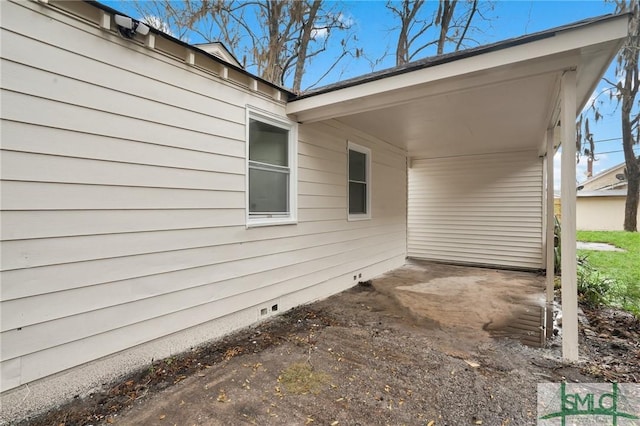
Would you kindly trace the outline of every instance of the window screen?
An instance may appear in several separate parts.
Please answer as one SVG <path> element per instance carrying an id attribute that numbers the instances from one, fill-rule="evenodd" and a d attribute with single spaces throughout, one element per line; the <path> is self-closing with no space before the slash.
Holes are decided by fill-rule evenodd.
<path id="1" fill-rule="evenodd" d="M 349 215 L 365 215 L 369 213 L 368 210 L 369 202 L 368 198 L 369 194 L 368 188 L 369 164 L 369 154 L 358 150 L 349 149 L 348 169 L 349 179 Z"/>
<path id="2" fill-rule="evenodd" d="M 253 119 L 249 119 L 249 213 L 263 215 L 281 215 L 288 214 L 290 210 L 289 201 L 290 188 L 289 181 L 290 176 L 289 159 L 289 130 Z"/>

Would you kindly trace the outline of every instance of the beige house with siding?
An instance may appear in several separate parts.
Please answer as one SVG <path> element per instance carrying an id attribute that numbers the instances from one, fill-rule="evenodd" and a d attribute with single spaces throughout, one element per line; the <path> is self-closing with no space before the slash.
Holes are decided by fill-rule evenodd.
<path id="1" fill-rule="evenodd" d="M 596 175 L 589 178 L 579 184 L 579 191 L 596 191 L 605 190 L 626 189 L 627 185 L 625 171 L 626 169 L 624 161 L 623 163 L 617 165 L 601 172 Z"/>
<path id="2" fill-rule="evenodd" d="M 625 208 L 627 193 L 627 189 L 617 189 L 613 190 L 584 191 L 579 191 L 577 195 L 576 206 L 576 220 L 578 230 L 599 231 L 623 231 Z"/>
<path id="3" fill-rule="evenodd" d="M 602 17 L 537 34 L 425 60 L 329 86 L 298 96 L 248 73 L 235 63 L 154 30 L 130 39 L 118 34 L 113 10 L 95 2 L 22 1 L 2 1 L 2 111 L 2 264 L 0 358 L 2 421 L 9 421 L 89 390 L 159 358 L 178 353 L 301 304 L 329 296 L 404 264 L 407 257 L 457 263 L 553 272 L 552 245 L 546 244 L 553 227 L 553 153 L 560 140 L 573 140 L 574 126 L 557 127 L 559 122 L 573 122 L 627 34 L 627 16 Z M 577 356 L 577 327 L 573 330 L 575 274 L 563 264 L 566 358 Z M 576 210 L 570 183 L 563 183 L 564 221 Z M 563 254 L 576 249 L 570 222 L 563 227 Z M 575 157 L 568 143 L 563 168 L 575 176 Z"/>
<path id="4" fill-rule="evenodd" d="M 576 210 L 577 229 L 593 231 L 623 231 L 623 227 L 628 183 L 625 176 L 625 162 L 604 171 L 582 182 L 577 193 Z"/>

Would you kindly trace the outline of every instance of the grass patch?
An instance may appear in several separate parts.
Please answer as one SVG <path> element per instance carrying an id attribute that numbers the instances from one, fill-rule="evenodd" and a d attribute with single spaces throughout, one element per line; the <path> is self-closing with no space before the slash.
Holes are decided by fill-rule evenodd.
<path id="1" fill-rule="evenodd" d="M 640 233 L 635 233 L 620 231 L 577 231 L 577 241 L 608 243 L 625 250 L 625 252 L 612 252 L 585 250 L 578 251 L 580 257 L 586 257 L 590 265 L 603 276 L 611 280 L 611 288 L 607 296 L 607 304 L 625 309 L 633 313 L 636 317 L 640 317 Z"/>
<path id="2" fill-rule="evenodd" d="M 299 363 L 294 363 L 284 370 L 281 373 L 278 379 L 289 393 L 296 394 L 318 394 L 326 383 L 330 381 L 330 377 L 328 374 L 314 370 L 308 363 L 303 362 Z"/>

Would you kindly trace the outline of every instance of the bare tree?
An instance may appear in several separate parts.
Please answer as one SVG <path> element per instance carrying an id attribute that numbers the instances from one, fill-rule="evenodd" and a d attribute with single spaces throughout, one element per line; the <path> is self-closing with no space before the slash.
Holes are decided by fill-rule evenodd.
<path id="1" fill-rule="evenodd" d="M 627 12 L 631 14 L 629 26 L 629 35 L 617 57 L 615 73 L 617 78 L 613 81 L 607 78 L 602 78 L 609 86 L 601 93 L 608 93 L 611 100 L 615 99 L 620 107 L 622 140 L 622 145 L 625 161 L 625 177 L 627 181 L 627 193 L 623 226 L 625 231 L 637 232 L 637 222 L 638 204 L 640 196 L 640 156 L 636 156 L 633 150 L 634 146 L 640 142 L 640 111 L 636 102 L 640 81 L 638 60 L 640 45 L 640 7 L 639 0 L 606 0 L 615 4 L 617 13 Z M 590 105 L 596 121 L 602 117 L 595 99 Z M 588 149 L 593 159 L 593 143 Z M 579 139 L 577 144 L 584 143 L 584 140 Z"/>
<path id="2" fill-rule="evenodd" d="M 439 0 L 437 9 L 431 8 L 436 2 L 426 2 L 422 0 L 388 0 L 386 6 L 400 22 L 398 28 L 398 40 L 396 50 L 396 65 L 402 65 L 412 61 L 419 55 L 429 48 L 435 48 L 435 53 L 439 55 L 445 52 L 447 45 L 451 45 L 452 50 L 456 51 L 465 46 L 465 42 L 474 42 L 470 37 L 470 29 L 474 29 L 473 22 L 478 19 L 486 19 L 479 6 L 482 4 L 484 8 L 493 8 L 492 4 L 488 2 L 479 3 L 478 0 Z"/>
<path id="3" fill-rule="evenodd" d="M 180 2 L 169 0 L 151 0 L 137 3 L 138 12 L 143 16 L 154 16 L 169 24 L 173 31 L 183 37 L 191 33 L 209 42 L 221 40 L 246 67 L 254 68 L 257 75 L 276 84 L 287 85 L 297 92 L 301 90 L 303 78 L 310 62 L 314 57 L 327 53 L 331 42 L 339 40 L 339 52 L 330 66 L 329 71 L 346 55 L 358 56 L 362 50 L 352 46 L 356 38 L 349 31 L 352 22 L 345 17 L 339 3 L 322 0 L 187 0 Z"/>

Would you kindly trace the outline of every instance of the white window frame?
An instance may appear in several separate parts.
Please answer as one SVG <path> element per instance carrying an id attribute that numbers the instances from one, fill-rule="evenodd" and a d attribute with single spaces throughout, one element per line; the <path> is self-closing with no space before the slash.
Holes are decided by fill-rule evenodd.
<path id="1" fill-rule="evenodd" d="M 347 215 L 348 221 L 368 220 L 372 218 L 371 209 L 371 203 L 372 185 L 371 178 L 372 174 L 371 167 L 372 161 L 371 150 L 363 146 L 354 143 L 350 141 L 347 141 Z M 349 151 L 355 151 L 366 155 L 366 169 L 365 173 L 366 183 L 366 213 L 362 214 L 363 213 L 353 214 L 349 213 L 350 196 L 349 191 Z"/>
<path id="2" fill-rule="evenodd" d="M 246 224 L 247 228 L 263 226 L 297 224 L 297 123 L 283 117 L 250 106 L 246 106 L 246 113 L 245 138 L 245 166 L 245 202 Z M 288 192 L 288 200 L 289 210 L 288 214 L 263 214 L 250 212 L 249 197 L 249 171 L 250 167 L 249 154 L 249 127 L 250 119 L 259 121 L 287 130 L 289 134 L 288 139 L 288 165 L 289 171 Z"/>

